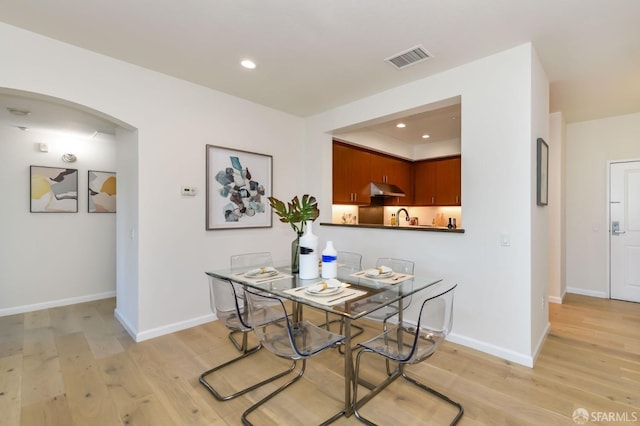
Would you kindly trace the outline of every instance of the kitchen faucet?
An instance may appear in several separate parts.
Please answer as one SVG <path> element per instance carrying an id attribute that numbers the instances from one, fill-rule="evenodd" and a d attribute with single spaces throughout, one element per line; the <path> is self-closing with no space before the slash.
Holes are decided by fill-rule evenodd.
<path id="1" fill-rule="evenodd" d="M 396 227 L 399 227 L 400 219 L 400 212 L 404 211 L 406 216 L 406 219 L 404 220 L 409 221 L 410 219 L 409 214 L 406 208 L 400 208 L 396 213 Z"/>

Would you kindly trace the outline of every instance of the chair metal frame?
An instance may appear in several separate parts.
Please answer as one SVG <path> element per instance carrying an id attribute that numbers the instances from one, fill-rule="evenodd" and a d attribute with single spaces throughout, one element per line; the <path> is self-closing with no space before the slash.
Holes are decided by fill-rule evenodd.
<path id="1" fill-rule="evenodd" d="M 390 266 L 396 272 L 414 275 L 415 262 L 409 260 L 385 257 L 377 258 L 376 267 L 385 266 Z M 363 317 L 366 319 L 377 321 L 382 321 L 383 327 L 383 332 L 386 332 L 388 328 L 388 320 L 399 314 L 399 305 L 395 304 L 396 305 L 390 305 L 382 309 L 388 311 L 385 315 L 380 316 L 381 311 L 376 311 Z M 407 309 L 411 302 L 412 298 L 410 295 L 403 302 L 403 310 Z M 386 359 L 386 366 L 387 374 L 390 376 L 392 372 L 390 361 Z M 403 265 L 404 271 L 399 271 L 397 270 L 399 265 Z M 374 301 L 369 303 L 376 303 Z"/>
<path id="2" fill-rule="evenodd" d="M 436 294 L 429 297 L 422 303 L 417 326 L 407 326 L 400 323 L 397 328 L 387 330 L 383 333 L 358 345 L 362 349 L 357 353 L 354 375 L 353 409 L 355 417 L 363 423 L 372 426 L 377 425 L 357 411 L 396 379 L 401 377 L 425 391 L 432 394 L 457 408 L 458 412 L 450 424 L 455 425 L 465 412 L 462 405 L 436 390 L 422 383 L 418 380 L 408 375 L 405 369 L 406 365 L 416 364 L 425 360 L 433 355 L 450 330 L 453 319 L 453 293 L 458 284 L 451 285 L 442 283 L 431 290 Z M 398 363 L 398 368 L 383 381 L 371 389 L 372 390 L 358 401 L 357 393 L 360 371 L 361 356 L 365 353 L 375 353 L 383 357 L 388 361 L 392 360 Z M 443 299 L 445 305 L 442 330 L 429 330 L 421 327 L 426 312 L 438 299 Z M 385 345 L 391 342 L 405 347 L 409 347 L 409 341 L 403 342 L 403 334 L 412 339 L 410 351 L 405 355 L 401 355 L 399 349 L 395 355 L 374 343 L 383 337 Z M 429 345 L 426 351 L 420 351 L 418 346 L 426 341 Z M 396 335 L 392 336 L 395 330 Z M 437 339 L 432 338 L 437 335 Z"/>
<path id="3" fill-rule="evenodd" d="M 262 348 L 261 344 L 248 348 L 248 337 L 252 329 L 249 318 L 242 288 L 229 281 L 210 278 L 210 301 L 212 310 L 217 311 L 215 304 L 214 286 L 227 286 L 228 295 L 233 301 L 233 307 L 228 310 L 233 311 L 230 316 L 231 320 L 224 321 L 229 330 L 228 337 L 236 348 L 242 354 L 202 373 L 199 378 L 199 382 L 217 399 L 221 401 L 227 401 L 247 393 L 288 374 L 294 371 L 296 364 L 295 360 L 288 369 L 266 379 L 231 394 L 223 395 L 205 378 L 213 373 L 233 364 L 257 352 Z M 271 263 L 271 254 L 267 252 L 262 253 L 251 253 L 244 255 L 235 255 L 231 257 L 232 268 L 257 266 L 251 263 L 251 258 L 261 262 L 265 261 Z M 243 334 L 241 343 L 234 337 L 238 334 Z M 240 307 L 239 301 L 243 301 L 243 308 Z"/>
<path id="4" fill-rule="evenodd" d="M 362 270 L 362 255 L 358 253 L 343 251 L 338 251 L 337 259 L 338 263 L 338 269 L 348 269 L 352 272 L 358 272 Z M 330 320 L 330 313 L 325 311 L 325 323 L 319 325 L 326 327 L 330 332 L 330 325 L 334 323 L 340 323 L 340 334 L 343 334 L 344 322 L 344 318 L 339 318 Z M 359 336 L 364 332 L 364 328 L 355 324 L 351 324 L 351 328 L 356 330 L 356 332 L 352 334 L 352 338 Z M 339 353 L 344 354 L 341 344 L 338 347 Z"/>
<path id="5" fill-rule="evenodd" d="M 248 302 L 249 314 L 254 327 L 254 331 L 261 342 L 262 346 L 270 350 L 279 357 L 302 361 L 299 374 L 248 408 L 241 416 L 243 425 L 248 426 L 254 425 L 247 419 L 251 413 L 296 382 L 302 377 L 305 371 L 307 359 L 329 348 L 342 341 L 345 337 L 324 329 L 306 320 L 293 323 L 282 300 L 276 296 L 253 289 L 245 288 L 245 298 Z M 278 341 L 282 344 L 286 342 L 283 346 L 292 349 L 291 354 L 278 353 L 271 349 L 270 345 L 257 330 L 271 325 L 276 325 L 282 327 L 282 332 L 277 335 L 270 335 L 271 341 Z M 305 342 L 308 330 L 321 335 L 325 335 L 326 339 L 323 343 L 312 347 L 305 351 L 298 347 L 296 343 L 296 337 L 302 336 Z M 261 321 L 256 312 L 262 310 L 258 301 L 271 301 L 275 306 L 278 302 L 282 314 L 274 318 L 272 316 Z M 341 411 L 325 421 L 321 425 L 328 425 L 344 415 L 344 411 Z"/>

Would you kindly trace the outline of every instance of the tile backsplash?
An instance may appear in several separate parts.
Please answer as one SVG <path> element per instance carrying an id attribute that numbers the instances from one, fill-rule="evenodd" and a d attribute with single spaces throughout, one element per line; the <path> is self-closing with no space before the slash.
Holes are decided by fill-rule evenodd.
<path id="1" fill-rule="evenodd" d="M 461 207 L 457 206 L 445 207 L 418 207 L 413 206 L 409 207 L 405 207 L 409 213 L 409 217 L 418 217 L 418 223 L 422 225 L 429 225 L 436 221 L 436 226 L 447 226 L 449 216 L 456 219 L 458 229 L 463 226 L 461 214 Z M 346 205 L 332 205 L 332 223 L 341 223 L 358 224 L 358 206 Z M 391 216 L 404 206 L 386 206 L 384 209 L 384 224 L 390 224 Z M 438 218 L 443 218 L 444 224 L 437 224 Z M 401 220 L 404 221 L 404 212 L 401 216 Z"/>

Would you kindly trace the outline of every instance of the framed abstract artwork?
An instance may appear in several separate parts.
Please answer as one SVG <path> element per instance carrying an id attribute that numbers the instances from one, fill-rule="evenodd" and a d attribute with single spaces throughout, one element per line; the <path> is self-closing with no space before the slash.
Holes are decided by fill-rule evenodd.
<path id="1" fill-rule="evenodd" d="M 211 145 L 206 145 L 206 230 L 268 227 L 272 227 L 272 213 L 268 198 L 272 193 L 272 156 L 251 152 Z"/>
<path id="2" fill-rule="evenodd" d="M 116 172 L 97 171 L 89 170 L 88 173 L 88 213 L 116 213 Z"/>
<path id="3" fill-rule="evenodd" d="M 78 169 L 73 169 L 38 166 L 30 166 L 30 211 L 34 213 L 74 213 L 78 212 Z"/>
<path id="4" fill-rule="evenodd" d="M 537 141 L 537 205 L 544 206 L 548 204 L 548 167 L 549 149 L 547 143 L 542 138 L 538 138 Z"/>

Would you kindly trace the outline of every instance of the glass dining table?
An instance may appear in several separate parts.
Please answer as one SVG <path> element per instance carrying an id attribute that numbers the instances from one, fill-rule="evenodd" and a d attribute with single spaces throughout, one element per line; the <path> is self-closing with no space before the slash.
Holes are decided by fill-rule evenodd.
<path id="1" fill-rule="evenodd" d="M 248 270 L 226 269 L 205 272 L 210 277 L 226 280 L 248 287 L 268 292 L 282 298 L 293 301 L 292 312 L 294 321 L 301 320 L 303 313 L 302 306 L 307 306 L 339 316 L 343 320 L 344 350 L 344 415 L 348 417 L 352 414 L 353 357 L 351 322 L 391 305 L 398 305 L 398 321 L 402 321 L 403 311 L 402 306 L 404 299 L 441 281 L 441 278 L 394 273 L 371 278 L 368 270 L 354 272 L 339 268 L 337 280 L 342 284 L 341 288 L 329 287 L 327 295 L 314 291 L 321 282 L 329 282 L 321 278 L 309 279 L 302 279 L 296 274 L 292 273 L 290 266 L 283 267 L 269 268 L 269 274 L 252 273 Z"/>

